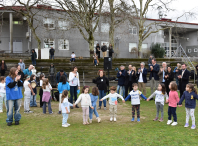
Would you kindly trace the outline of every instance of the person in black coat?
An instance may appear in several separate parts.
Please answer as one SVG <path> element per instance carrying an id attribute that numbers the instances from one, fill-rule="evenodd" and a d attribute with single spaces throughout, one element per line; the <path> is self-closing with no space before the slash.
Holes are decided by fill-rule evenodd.
<path id="1" fill-rule="evenodd" d="M 54 59 L 54 54 L 55 50 L 52 46 L 50 50 L 49 49 L 50 55 L 50 59 Z"/>
<path id="2" fill-rule="evenodd" d="M 37 54 L 33 48 L 32 50 L 31 58 L 32 62 L 32 65 L 36 66 L 36 62 Z"/>
<path id="3" fill-rule="evenodd" d="M 60 77 L 63 75 L 65 75 L 66 79 L 67 82 L 67 75 L 62 69 L 57 73 L 56 78 L 56 79 L 57 86 L 60 80 Z"/>
<path id="4" fill-rule="evenodd" d="M 96 53 L 98 57 L 99 60 L 100 56 L 100 47 L 98 42 L 97 45 L 95 49 L 96 49 Z"/>
<path id="5" fill-rule="evenodd" d="M 171 83 L 174 79 L 174 73 L 173 73 L 171 68 L 170 65 L 167 69 L 166 73 L 165 71 L 165 77 L 164 75 L 165 82 L 166 92 L 169 96 L 170 89 L 169 88 L 170 81 Z"/>
<path id="6" fill-rule="evenodd" d="M 112 57 L 114 52 L 112 44 L 109 44 L 108 51 L 109 49 L 109 57 Z"/>
<path id="7" fill-rule="evenodd" d="M 101 48 L 103 56 L 104 57 L 102 58 L 107 57 L 107 47 L 104 42 L 103 45 Z"/>
<path id="8" fill-rule="evenodd" d="M 121 94 L 124 98 L 125 96 L 125 85 L 124 87 L 125 83 L 125 77 L 126 73 L 125 68 L 122 64 L 120 67 L 120 71 L 118 71 L 117 76 L 118 80 L 117 91 L 118 95 L 120 90 L 120 96 Z"/>
<path id="9" fill-rule="evenodd" d="M 1 76 L 4 76 L 7 69 L 7 66 L 4 60 L 2 60 L 0 64 L 0 68 Z"/>
<path id="10" fill-rule="evenodd" d="M 186 64 L 183 64 L 182 66 L 182 70 L 179 71 L 179 77 L 178 75 L 180 90 L 180 99 L 182 97 L 183 93 L 185 90 L 186 86 L 189 82 L 189 79 L 190 73 L 187 69 L 187 68 Z"/>
<path id="11" fill-rule="evenodd" d="M 23 83 L 24 79 L 24 74 L 22 70 L 21 71 L 21 66 L 19 65 L 17 65 L 18 75 L 21 75 L 21 79 L 20 79 Z"/>

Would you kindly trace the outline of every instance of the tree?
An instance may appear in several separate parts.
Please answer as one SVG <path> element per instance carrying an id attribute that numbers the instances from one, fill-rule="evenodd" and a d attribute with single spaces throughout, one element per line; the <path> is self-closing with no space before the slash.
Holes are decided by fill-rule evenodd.
<path id="1" fill-rule="evenodd" d="M 90 50 L 94 50 L 94 33 L 99 23 L 101 12 L 104 0 L 54 0 L 58 3 L 57 7 L 59 7 L 65 11 L 69 16 L 74 24 L 78 29 L 82 35 L 85 40 L 89 43 L 89 48 Z M 95 26 L 92 25 L 95 24 Z"/>

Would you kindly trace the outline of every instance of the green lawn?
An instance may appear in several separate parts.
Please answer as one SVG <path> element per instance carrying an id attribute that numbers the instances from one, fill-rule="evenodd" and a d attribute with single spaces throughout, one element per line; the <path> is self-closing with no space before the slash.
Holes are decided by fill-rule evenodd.
<path id="1" fill-rule="evenodd" d="M 94 114 L 93 123 L 85 126 L 82 123 L 82 112 L 81 108 L 71 110 L 68 122 L 72 125 L 67 128 L 62 128 L 62 115 L 57 114 L 58 110 L 58 102 L 52 102 L 52 109 L 55 114 L 49 115 L 50 114 L 42 115 L 42 109 L 38 107 L 30 108 L 35 112 L 32 114 L 23 114 L 23 105 L 21 109 L 22 118 L 18 126 L 13 125 L 9 127 L 6 124 L 6 114 L 4 109 L 4 113 L 0 114 L 0 146 L 7 145 L 77 145 L 137 145 L 197 145 L 198 139 L 198 129 L 192 130 L 190 128 L 184 128 L 185 120 L 185 107 L 177 108 L 178 125 L 174 127 L 166 125 L 167 119 L 167 111 L 169 105 L 165 104 L 164 109 L 164 122 L 161 123 L 152 121 L 156 114 L 156 110 L 154 101 L 141 101 L 140 113 L 141 117 L 141 123 L 131 122 L 131 106 L 129 101 L 125 103 L 120 102 L 118 107 L 117 122 L 109 122 L 109 110 L 104 111 L 103 109 L 98 111 L 102 121 L 101 123 L 97 123 Z M 195 112 L 195 116 L 198 117 L 198 112 Z M 150 96 L 149 90 L 148 89 L 147 98 L 149 94 Z M 37 100 L 39 106 L 39 96 Z M 191 119 L 190 121 L 190 127 L 191 125 Z"/>

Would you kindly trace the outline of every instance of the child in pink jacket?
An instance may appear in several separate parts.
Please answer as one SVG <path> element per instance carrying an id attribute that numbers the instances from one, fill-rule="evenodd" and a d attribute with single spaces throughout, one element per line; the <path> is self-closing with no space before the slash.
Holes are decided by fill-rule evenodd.
<path id="1" fill-rule="evenodd" d="M 179 101 L 179 97 L 177 91 L 177 84 L 175 82 L 171 82 L 169 85 L 170 92 L 169 93 L 169 99 L 166 101 L 169 102 L 168 114 L 168 118 L 167 125 L 168 125 L 172 124 L 170 125 L 175 126 L 177 125 L 177 117 L 176 112 L 177 104 Z M 171 117 L 173 114 L 174 122 L 172 123 Z"/>

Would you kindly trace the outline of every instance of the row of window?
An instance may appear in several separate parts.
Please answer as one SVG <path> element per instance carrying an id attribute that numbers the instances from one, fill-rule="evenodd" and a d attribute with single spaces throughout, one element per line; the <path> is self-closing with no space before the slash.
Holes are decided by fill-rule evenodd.
<path id="1" fill-rule="evenodd" d="M 188 49 L 188 53 L 191 53 L 193 49 Z M 194 48 L 194 52 L 198 52 L 198 49 L 196 48 Z"/>

